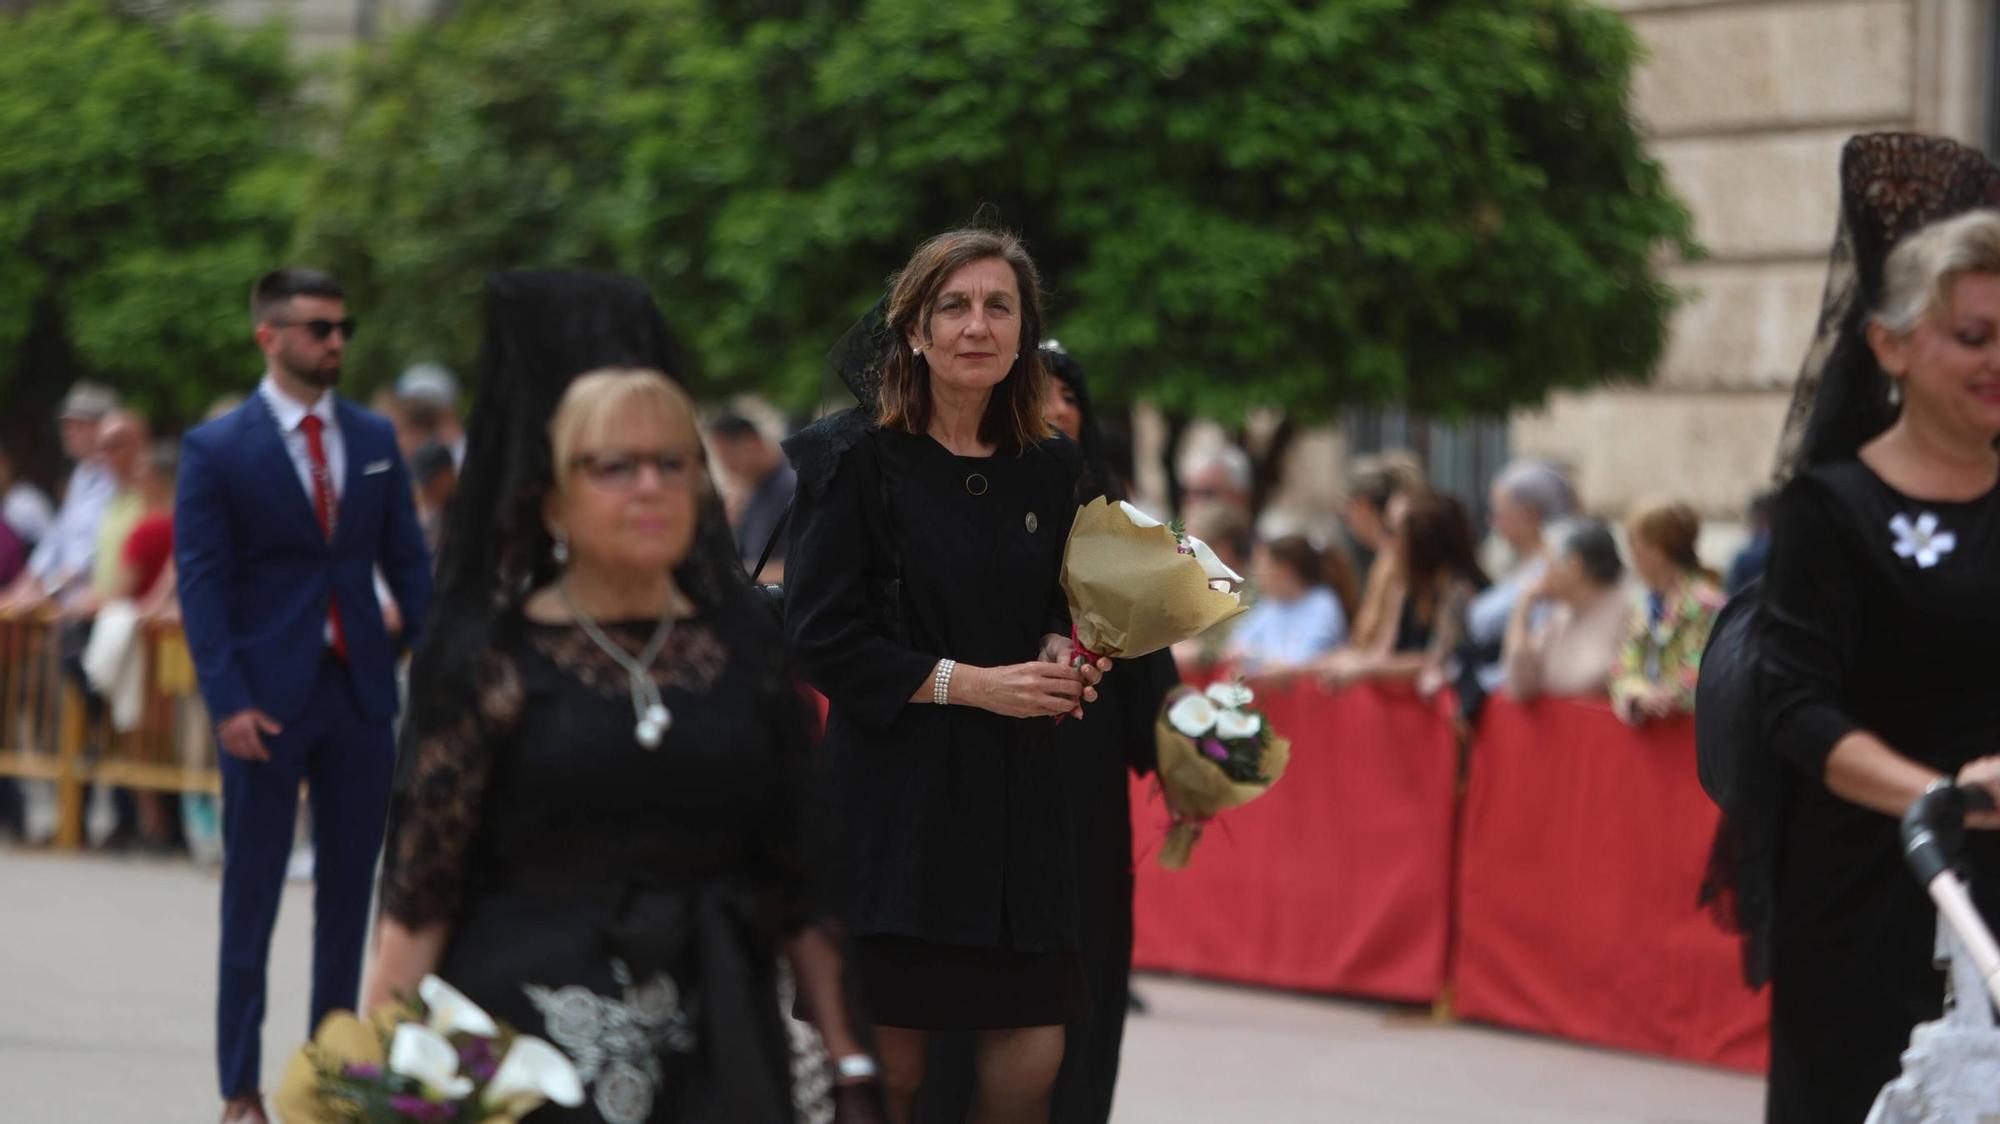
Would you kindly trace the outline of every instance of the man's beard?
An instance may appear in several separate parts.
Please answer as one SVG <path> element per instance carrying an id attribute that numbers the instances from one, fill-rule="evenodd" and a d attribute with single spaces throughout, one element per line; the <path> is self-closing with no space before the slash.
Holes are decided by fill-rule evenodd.
<path id="1" fill-rule="evenodd" d="M 284 357 L 286 373 L 302 384 L 321 390 L 330 390 L 336 387 L 340 379 L 341 371 L 339 365 L 327 368 L 293 362 L 289 357 Z"/>

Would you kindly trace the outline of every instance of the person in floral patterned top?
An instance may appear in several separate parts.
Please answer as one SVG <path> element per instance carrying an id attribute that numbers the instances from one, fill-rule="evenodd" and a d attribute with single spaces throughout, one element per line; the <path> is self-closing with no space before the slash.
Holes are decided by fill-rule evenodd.
<path id="1" fill-rule="evenodd" d="M 1633 726 L 1692 712 L 1701 659 L 1718 612 L 1726 599 L 1716 575 L 1702 566 L 1694 550 L 1700 529 L 1699 517 L 1685 503 L 1649 505 L 1636 512 L 1626 524 L 1633 567 L 1647 592 L 1635 612 L 1611 689 L 1612 706 L 1621 720 Z"/>

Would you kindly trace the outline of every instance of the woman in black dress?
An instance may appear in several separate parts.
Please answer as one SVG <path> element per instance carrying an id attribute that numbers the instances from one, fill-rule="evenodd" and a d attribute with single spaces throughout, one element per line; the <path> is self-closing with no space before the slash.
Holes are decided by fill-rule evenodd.
<path id="1" fill-rule="evenodd" d="M 1994 640 L 2000 632 L 2000 370 L 2000 213 L 1978 210 L 1918 228 L 1923 221 L 2000 199 L 2000 180 L 1983 160 L 1948 143 L 1915 137 L 1870 137 L 1851 142 L 1843 163 L 1843 232 L 1821 329 L 1838 333 L 1808 366 L 1803 393 L 1815 397 L 1797 472 L 1776 503 L 1772 561 L 1763 592 L 1765 737 L 1784 765 L 1776 814 L 1775 913 L 1772 927 L 1773 1049 L 1766 1119 L 1783 1124 L 1849 1124 L 1863 1120 L 1882 1085 L 1895 1076 L 1913 1024 L 1940 1016 L 1945 978 L 1933 965 L 1936 914 L 1901 858 L 1896 820 L 1928 786 L 1946 777 L 1993 787 L 2000 726 Z M 2000 836 L 1981 830 L 1969 849 L 1982 906 L 1993 917 L 1992 875 L 2000 871 Z M 1990 814 L 1969 826 L 1996 827 Z"/>
<path id="2" fill-rule="evenodd" d="M 1050 1101 L 1053 1124 L 1104 1124 L 1111 1116 L 1126 1018 L 1131 1007 L 1134 872 L 1129 778 L 1155 768 L 1154 723 L 1167 693 L 1181 681 L 1171 653 L 1163 651 L 1124 664 L 1098 687 L 1100 696 L 1087 721 L 1059 723 L 1055 736 L 1071 813 L 1079 898 L 1079 949 L 1087 1002 L 1085 1011 L 1067 1024 L 1064 1057 Z M 1128 491 L 1108 453 L 1080 364 L 1054 340 L 1041 345 L 1050 383 L 1045 416 L 1052 427 L 1078 444 L 1087 473 L 1083 493 L 1120 501 Z M 962 1124 L 971 1112 L 973 1088 L 970 1034 L 936 1035 L 929 1054 L 924 1092 L 917 1109 L 919 1124 Z"/>
<path id="3" fill-rule="evenodd" d="M 1080 1012 L 1076 890 L 1063 766 L 1056 752 L 1054 720 L 1094 700 L 1099 668 L 1073 669 L 1060 568 L 1083 468 L 1074 444 L 1051 437 L 1045 420 L 1038 276 L 1021 243 L 1004 233 L 961 229 L 922 245 L 892 286 L 881 335 L 862 332 L 863 347 L 879 347 L 861 396 L 876 406 L 826 420 L 787 444 L 800 474 L 787 573 L 787 623 L 799 670 L 831 703 L 824 752 L 833 779 L 838 867 L 856 977 L 876 1033 L 893 1118 L 906 1122 L 923 1077 L 930 1031 L 975 1030 L 980 1120 L 1042 1120 L 1064 1048 L 1063 1024 Z"/>
<path id="4" fill-rule="evenodd" d="M 578 1110 L 545 1109 L 552 1120 L 605 1123 L 826 1120 L 828 1073 L 795 1073 L 780 950 L 787 952 L 835 1053 L 857 1053 L 840 1009 L 837 959 L 813 928 L 807 873 L 808 746 L 801 700 L 783 670 L 777 624 L 740 573 L 708 481 L 691 401 L 657 371 L 620 366 L 574 375 L 590 362 L 661 363 L 672 356 L 644 289 L 618 279 L 512 274 L 492 283 L 486 373 L 470 436 L 467 487 L 453 511 L 441 561 L 440 604 L 417 662 L 387 844 L 377 953 L 367 1006 L 385 1004 L 434 971 L 502 1021 L 551 1041 L 576 1063 L 588 1098 Z"/>

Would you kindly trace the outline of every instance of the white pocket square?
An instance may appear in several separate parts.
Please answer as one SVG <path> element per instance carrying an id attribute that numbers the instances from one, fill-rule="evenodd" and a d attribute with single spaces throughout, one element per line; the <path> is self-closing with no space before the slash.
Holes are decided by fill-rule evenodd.
<path id="1" fill-rule="evenodd" d="M 388 472 L 393 466 L 393 460 L 384 459 L 367 464 L 363 470 L 363 475 L 374 475 Z"/>

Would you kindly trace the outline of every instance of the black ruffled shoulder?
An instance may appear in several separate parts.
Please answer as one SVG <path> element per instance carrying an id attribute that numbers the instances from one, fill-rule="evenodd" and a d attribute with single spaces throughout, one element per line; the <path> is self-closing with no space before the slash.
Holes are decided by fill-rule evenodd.
<path id="1" fill-rule="evenodd" d="M 789 437 L 781 444 L 798 478 L 797 488 L 808 501 L 817 500 L 825 491 L 846 452 L 862 441 L 875 427 L 875 421 L 867 409 L 857 406 L 820 420 Z"/>

